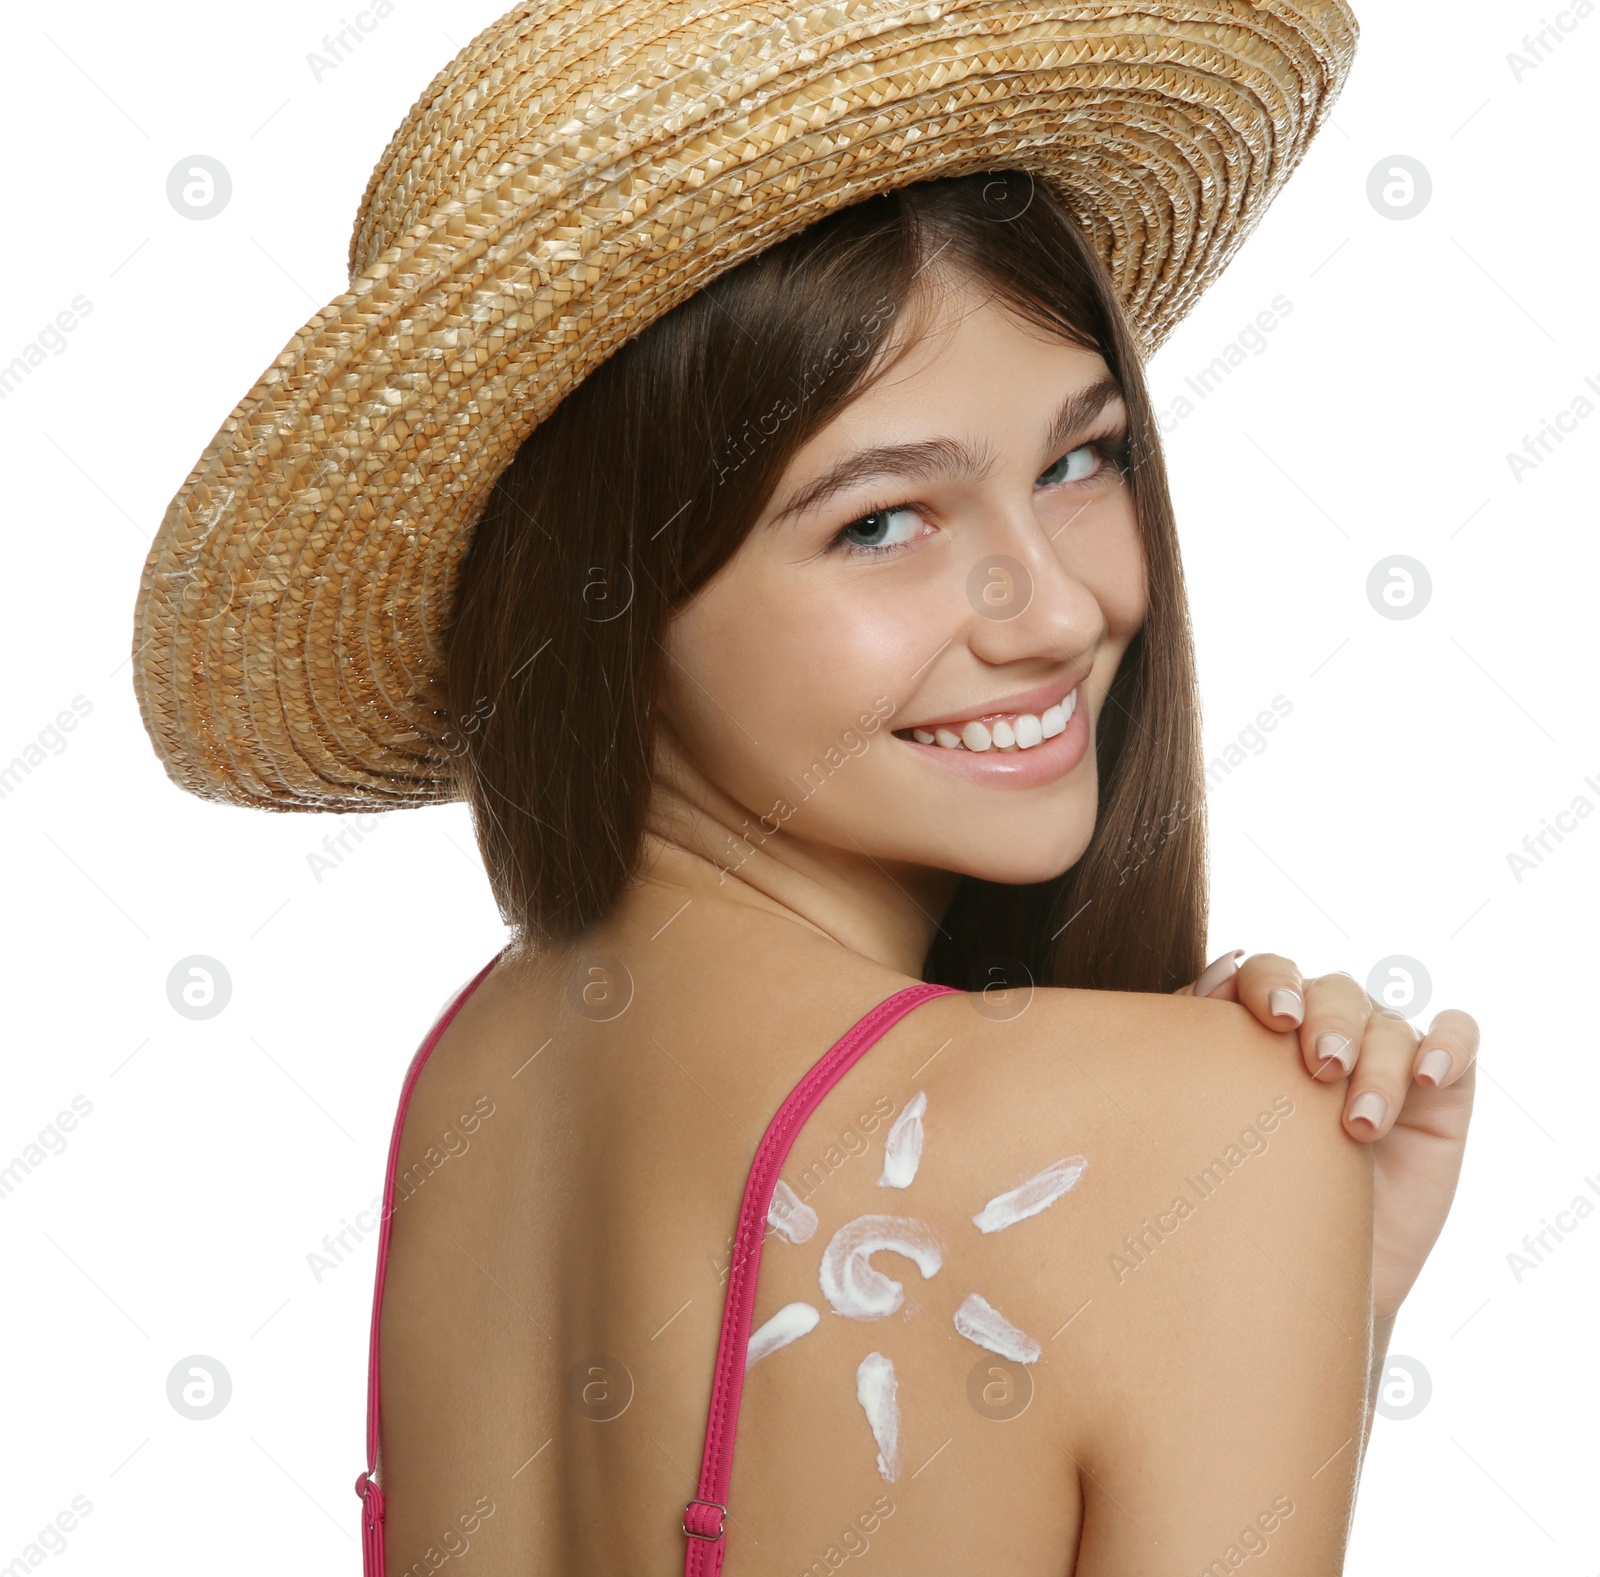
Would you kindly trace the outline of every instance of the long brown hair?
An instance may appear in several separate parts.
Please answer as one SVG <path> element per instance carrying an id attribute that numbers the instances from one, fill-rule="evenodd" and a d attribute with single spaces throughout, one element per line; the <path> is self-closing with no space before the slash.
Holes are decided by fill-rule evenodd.
<path id="1" fill-rule="evenodd" d="M 1206 915 L 1203 779 L 1191 632 L 1164 464 L 1138 353 L 1107 275 L 1061 198 L 1024 173 L 993 172 L 913 184 L 846 208 L 724 274 L 641 332 L 583 382 L 525 441 L 496 484 L 461 569 L 448 639 L 447 679 L 453 759 L 497 900 L 517 944 L 537 948 L 569 940 L 611 911 L 637 869 L 651 788 L 651 712 L 667 620 L 738 550 L 795 451 L 888 364 L 878 354 L 891 328 L 922 300 L 916 275 L 931 262 L 981 283 L 1022 318 L 1100 354 L 1122 388 L 1129 416 L 1129 475 L 1145 556 L 1149 613 L 1121 663 L 1096 727 L 1100 809 L 1088 850 L 1061 877 L 1020 887 L 965 877 L 924 963 L 925 978 L 968 989 L 1004 983 L 1170 991 L 1201 969 Z"/>

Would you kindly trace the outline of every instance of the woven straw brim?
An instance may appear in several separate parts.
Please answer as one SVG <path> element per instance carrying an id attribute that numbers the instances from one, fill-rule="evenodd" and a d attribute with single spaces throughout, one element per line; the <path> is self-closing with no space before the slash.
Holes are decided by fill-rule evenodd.
<path id="1" fill-rule="evenodd" d="M 366 191 L 350 249 L 351 287 L 299 330 L 218 432 L 167 509 L 146 563 L 137 600 L 133 674 L 143 720 L 172 779 L 198 796 L 275 809 L 366 810 L 456 798 L 444 751 L 443 635 L 458 565 L 494 480 L 556 403 L 623 342 L 722 272 L 839 207 L 917 180 L 1006 167 L 1028 169 L 1065 199 L 1105 261 L 1142 349 L 1152 351 L 1220 271 L 1298 163 L 1341 87 L 1356 45 L 1356 23 L 1344 1 L 1054 6 L 987 0 L 913 6 L 868 0 L 796 10 L 684 0 L 548 3 L 517 7 L 478 36 L 435 79 L 391 141 Z"/>

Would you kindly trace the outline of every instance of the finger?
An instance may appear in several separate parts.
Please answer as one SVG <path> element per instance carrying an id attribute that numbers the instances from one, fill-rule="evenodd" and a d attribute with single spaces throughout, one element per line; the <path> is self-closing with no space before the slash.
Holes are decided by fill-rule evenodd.
<path id="1" fill-rule="evenodd" d="M 1193 994 L 1199 997 L 1214 995 L 1223 987 L 1232 982 L 1237 972 L 1240 960 L 1244 955 L 1244 949 L 1236 949 L 1220 956 L 1206 967 L 1194 984 Z"/>
<path id="2" fill-rule="evenodd" d="M 1311 1076 L 1327 1083 L 1347 1076 L 1357 1063 L 1364 1034 L 1375 1004 L 1360 983 L 1346 972 L 1337 972 L 1302 982 L 1306 1013 L 1300 1031 L 1302 1055 Z"/>
<path id="3" fill-rule="evenodd" d="M 1359 1142 L 1372 1142 L 1388 1132 L 1400 1111 L 1411 1081 L 1419 1035 L 1409 1022 L 1392 1011 L 1379 1007 L 1372 1013 L 1361 1041 L 1358 1060 L 1349 1084 L 1344 1111 L 1344 1130 Z"/>
<path id="4" fill-rule="evenodd" d="M 1298 1027 L 1305 1015 L 1300 972 L 1292 960 L 1270 953 L 1250 954 L 1240 965 L 1237 978 L 1238 1000 L 1271 1030 L 1284 1031 Z"/>
<path id="5" fill-rule="evenodd" d="M 1418 1047 L 1413 1074 L 1418 1083 L 1428 1087 L 1441 1087 L 1455 1081 L 1470 1067 L 1479 1049 L 1479 1026 L 1471 1015 L 1459 1009 L 1445 1009 L 1436 1015 Z"/>

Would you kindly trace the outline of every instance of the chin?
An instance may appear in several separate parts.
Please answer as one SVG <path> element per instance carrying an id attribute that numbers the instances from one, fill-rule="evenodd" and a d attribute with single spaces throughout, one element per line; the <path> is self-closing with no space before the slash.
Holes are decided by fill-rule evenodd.
<path id="1" fill-rule="evenodd" d="M 1087 846 L 1086 838 L 1054 851 L 1036 852 L 1031 855 L 1019 855 L 1015 850 L 975 849 L 954 855 L 947 849 L 940 863 L 945 868 L 973 878 L 1004 885 L 1024 886 L 1052 880 L 1062 875 L 1080 859 Z"/>

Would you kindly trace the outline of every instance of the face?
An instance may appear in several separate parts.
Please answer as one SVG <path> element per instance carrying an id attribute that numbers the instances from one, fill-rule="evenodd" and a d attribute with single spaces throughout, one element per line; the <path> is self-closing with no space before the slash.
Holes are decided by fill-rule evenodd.
<path id="1" fill-rule="evenodd" d="M 747 813 L 749 825 L 851 861 L 867 855 L 885 869 L 922 868 L 1017 884 L 1048 879 L 1071 867 L 1087 846 L 1098 810 L 1093 728 L 1118 665 L 1146 612 L 1144 565 L 1132 496 L 1121 467 L 1127 410 L 1102 358 L 1024 323 L 965 283 L 938 284 L 911 349 L 794 455 L 753 530 L 732 558 L 670 624 L 662 747 L 691 768 L 682 782 L 708 784 Z M 723 811 L 716 855 L 725 866 L 739 859 Z"/>

